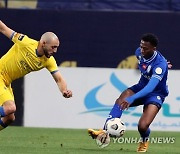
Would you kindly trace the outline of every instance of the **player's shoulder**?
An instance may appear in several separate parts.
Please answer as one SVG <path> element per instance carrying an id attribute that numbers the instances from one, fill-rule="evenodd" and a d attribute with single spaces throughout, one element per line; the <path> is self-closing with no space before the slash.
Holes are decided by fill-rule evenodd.
<path id="1" fill-rule="evenodd" d="M 165 57 L 160 53 L 162 52 L 157 51 L 157 56 L 156 61 L 167 63 L 167 61 Z"/>
<path id="2" fill-rule="evenodd" d="M 157 65 L 166 67 L 168 65 L 167 62 L 167 61 L 163 55 L 158 51 L 157 50 L 157 55 L 155 59 L 154 65 Z"/>
<path id="3" fill-rule="evenodd" d="M 55 59 L 52 55 L 50 58 L 46 58 L 45 62 L 44 60 L 44 65 L 50 72 L 54 72 L 54 71 L 58 70 L 58 67 Z"/>
<path id="4" fill-rule="evenodd" d="M 139 46 L 135 51 L 135 55 L 138 56 L 141 54 L 141 48 Z"/>
<path id="5" fill-rule="evenodd" d="M 54 57 L 54 56 L 49 57 L 51 58 L 45 58 L 45 61 L 48 63 L 55 63 L 56 61 Z"/>
<path id="6" fill-rule="evenodd" d="M 16 43 L 25 44 L 32 44 L 37 42 L 37 41 L 31 38 L 24 34 L 20 33 L 16 33 L 18 32 L 14 33 L 14 36 L 12 37 L 12 41 Z"/>

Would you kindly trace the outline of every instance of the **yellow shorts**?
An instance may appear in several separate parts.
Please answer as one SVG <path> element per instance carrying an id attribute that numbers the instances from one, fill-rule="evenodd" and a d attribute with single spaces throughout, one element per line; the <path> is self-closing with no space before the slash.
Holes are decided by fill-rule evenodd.
<path id="1" fill-rule="evenodd" d="M 6 101 L 10 100 L 14 101 L 14 97 L 12 87 L 11 89 L 11 85 L 7 86 L 5 84 L 2 78 L 0 78 L 0 106 L 2 106 Z"/>

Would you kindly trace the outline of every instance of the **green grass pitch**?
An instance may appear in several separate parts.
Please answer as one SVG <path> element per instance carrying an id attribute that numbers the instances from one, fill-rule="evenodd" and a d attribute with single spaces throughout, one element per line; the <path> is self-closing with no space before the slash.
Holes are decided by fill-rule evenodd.
<path id="1" fill-rule="evenodd" d="M 102 149 L 97 146 L 95 141 L 90 138 L 87 133 L 87 130 L 83 129 L 68 129 L 46 128 L 37 128 L 15 127 L 11 126 L 0 132 L 0 154 L 87 154 L 85 153 L 94 154 L 121 154 L 131 154 L 136 153 L 137 143 L 122 143 L 121 144 L 122 140 L 115 142 L 113 139 L 108 147 Z M 176 153 L 179 154 L 180 152 L 180 132 L 162 132 L 152 131 L 151 138 L 159 138 L 158 143 L 150 143 L 149 149 L 147 153 L 170 154 Z M 139 138 L 137 131 L 129 131 L 127 130 L 123 137 L 126 138 Z M 174 138 L 175 140 L 171 143 L 162 143 L 163 138 L 169 139 Z"/>

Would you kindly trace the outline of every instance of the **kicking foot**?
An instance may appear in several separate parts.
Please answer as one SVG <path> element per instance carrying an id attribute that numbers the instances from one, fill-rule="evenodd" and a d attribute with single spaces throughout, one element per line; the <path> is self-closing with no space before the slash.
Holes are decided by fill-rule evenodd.
<path id="1" fill-rule="evenodd" d="M 137 152 L 147 152 L 149 142 L 147 141 L 145 142 L 140 142 L 137 149 Z"/>
<path id="2" fill-rule="evenodd" d="M 94 139 L 96 139 L 98 135 L 103 134 L 107 133 L 106 132 L 106 131 L 102 129 L 96 130 L 92 129 L 88 129 L 88 132 L 89 136 L 90 136 Z"/>

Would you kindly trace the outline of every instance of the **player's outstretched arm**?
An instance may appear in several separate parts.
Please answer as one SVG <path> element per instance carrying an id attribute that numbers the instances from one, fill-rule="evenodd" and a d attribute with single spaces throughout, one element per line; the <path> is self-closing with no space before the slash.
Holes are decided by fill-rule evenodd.
<path id="1" fill-rule="evenodd" d="M 126 98 L 125 99 L 125 100 L 120 103 L 122 110 L 127 109 L 128 109 L 128 108 L 134 101 L 135 100 L 144 96 L 145 96 L 153 91 L 159 82 L 159 79 L 155 77 L 152 77 L 149 81 L 147 85 L 141 90 L 133 95 Z"/>
<path id="2" fill-rule="evenodd" d="M 11 38 L 12 35 L 14 31 L 8 27 L 0 20 L 0 32 L 9 38 Z"/>
<path id="3" fill-rule="evenodd" d="M 55 73 L 54 72 L 53 77 L 59 88 L 59 89 L 64 97 L 67 98 L 73 97 L 72 96 L 72 91 L 67 89 L 67 85 L 60 72 L 59 71 Z"/>

